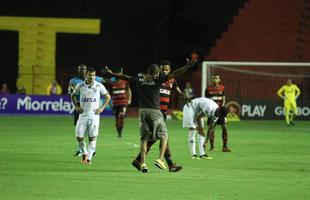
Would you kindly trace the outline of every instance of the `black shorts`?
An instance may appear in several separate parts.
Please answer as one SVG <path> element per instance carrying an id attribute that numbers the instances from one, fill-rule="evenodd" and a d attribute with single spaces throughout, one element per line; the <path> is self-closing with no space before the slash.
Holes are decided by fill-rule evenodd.
<path id="1" fill-rule="evenodd" d="M 127 105 L 115 105 L 112 107 L 114 115 L 119 115 L 120 113 L 124 113 L 124 115 L 126 115 Z"/>
<path id="2" fill-rule="evenodd" d="M 219 117 L 215 124 L 218 125 L 225 125 L 227 120 L 226 121 L 226 117 Z M 212 121 L 212 118 L 208 118 L 208 122 L 207 122 L 208 124 L 209 126 Z"/>
<path id="3" fill-rule="evenodd" d="M 214 123 L 217 125 L 225 125 L 227 123 L 226 114 L 224 115 L 226 116 L 219 116 L 216 122 Z M 208 119 L 208 125 L 209 125 L 213 122 L 211 120 L 213 119 L 210 117 Z"/>

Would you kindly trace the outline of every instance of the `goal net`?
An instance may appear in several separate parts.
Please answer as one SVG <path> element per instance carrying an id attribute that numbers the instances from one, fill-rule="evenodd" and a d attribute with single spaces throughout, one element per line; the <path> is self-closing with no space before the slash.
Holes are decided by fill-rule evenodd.
<path id="1" fill-rule="evenodd" d="M 300 88 L 301 94 L 297 100 L 298 109 L 297 120 L 310 120 L 310 63 L 291 63 L 269 62 L 202 62 L 202 71 L 201 94 L 203 97 L 207 85 L 211 84 L 211 78 L 212 74 L 218 74 L 221 79 L 221 84 L 225 85 L 226 101 L 226 106 L 229 112 L 228 116 L 235 120 L 239 118 L 244 119 L 283 119 L 284 112 L 283 101 L 277 94 L 277 90 L 290 79 Z"/>

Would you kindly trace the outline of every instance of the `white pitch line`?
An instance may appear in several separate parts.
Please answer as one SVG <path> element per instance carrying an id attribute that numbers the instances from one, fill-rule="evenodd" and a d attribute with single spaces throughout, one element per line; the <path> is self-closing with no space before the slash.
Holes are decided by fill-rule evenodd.
<path id="1" fill-rule="evenodd" d="M 126 143 L 128 145 L 133 146 L 135 148 L 139 148 L 139 145 L 134 143 L 128 142 L 123 142 Z"/>

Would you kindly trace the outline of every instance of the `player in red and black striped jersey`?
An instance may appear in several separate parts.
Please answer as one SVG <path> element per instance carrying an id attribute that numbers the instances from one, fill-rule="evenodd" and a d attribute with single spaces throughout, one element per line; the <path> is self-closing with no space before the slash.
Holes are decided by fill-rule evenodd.
<path id="1" fill-rule="evenodd" d="M 112 100 L 112 107 L 115 117 L 115 124 L 118 135 L 118 137 L 122 137 L 122 132 L 124 125 L 124 119 L 126 115 L 127 106 L 131 104 L 131 90 L 128 81 L 116 78 L 117 77 L 112 77 L 107 83 L 110 93 Z M 120 74 L 121 72 L 122 74 L 122 68 L 121 70 Z"/>
<path id="2" fill-rule="evenodd" d="M 160 110 L 163 115 L 165 123 L 166 121 L 167 115 L 167 111 L 170 100 L 172 90 L 175 90 L 179 96 L 180 95 L 182 97 L 188 99 L 178 86 L 177 83 L 176 79 L 172 78 L 162 84 L 160 88 Z M 182 169 L 182 166 L 177 165 L 173 162 L 171 158 L 171 154 L 169 144 L 169 140 L 167 146 L 164 156 L 166 161 L 169 167 L 169 171 L 172 172 L 176 172 Z M 162 60 L 160 64 L 160 71 L 166 75 L 167 75 L 171 72 L 170 62 L 166 60 Z M 141 158 L 139 154 L 134 161 L 133 159 L 132 165 L 138 169 L 139 171 L 140 169 L 140 164 Z M 147 151 L 148 153 L 151 148 L 151 146 L 157 141 L 148 141 L 147 146 Z"/>
<path id="3" fill-rule="evenodd" d="M 226 100 L 225 92 L 225 88 L 224 86 L 220 84 L 220 77 L 218 74 L 214 74 L 213 76 L 212 74 L 212 85 L 210 85 L 206 88 L 205 93 L 205 97 L 209 98 L 213 100 L 220 106 L 224 107 L 225 105 L 225 98 Z M 223 147 L 222 150 L 224 152 L 231 152 L 231 151 L 228 147 L 228 135 L 226 123 L 226 116 L 224 117 L 219 118 L 216 124 L 221 126 L 222 130 Z M 212 132 L 210 128 L 209 128 L 207 135 L 207 139 L 206 144 L 209 138 L 210 140 L 210 150 L 211 152 L 214 148 L 214 139 L 215 137 L 214 132 L 215 128 Z M 208 125 L 210 120 L 211 119 L 208 119 Z"/>

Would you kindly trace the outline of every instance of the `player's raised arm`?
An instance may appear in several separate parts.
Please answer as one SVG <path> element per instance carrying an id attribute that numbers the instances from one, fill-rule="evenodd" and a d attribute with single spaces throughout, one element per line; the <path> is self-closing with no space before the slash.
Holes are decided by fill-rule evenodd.
<path id="1" fill-rule="evenodd" d="M 132 100 L 132 93 L 128 82 L 127 84 L 127 97 L 128 105 L 130 105 Z"/>
<path id="2" fill-rule="evenodd" d="M 182 98 L 186 100 L 186 102 L 191 102 L 191 99 L 183 93 L 179 87 L 180 86 L 176 86 L 175 89 L 178 95 Z"/>
<path id="3" fill-rule="evenodd" d="M 191 60 L 187 59 L 187 63 L 182 67 L 178 69 L 175 70 L 168 75 L 168 79 L 174 78 L 181 75 L 187 71 L 190 67 L 194 66 L 197 61 L 195 60 Z"/>
<path id="4" fill-rule="evenodd" d="M 111 68 L 110 70 L 108 66 L 106 66 L 103 72 L 104 73 L 114 76 L 120 79 L 127 80 L 127 81 L 131 79 L 133 77 L 122 73 L 116 73 L 112 72 Z"/>

